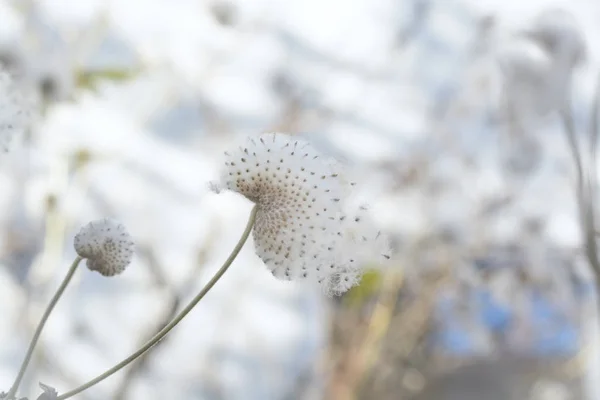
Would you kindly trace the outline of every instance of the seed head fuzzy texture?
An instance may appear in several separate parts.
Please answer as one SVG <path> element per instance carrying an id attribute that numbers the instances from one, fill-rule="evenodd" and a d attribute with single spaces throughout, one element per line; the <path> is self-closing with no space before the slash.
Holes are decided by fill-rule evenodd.
<path id="1" fill-rule="evenodd" d="M 32 121 L 31 103 L 27 99 L 24 89 L 19 86 L 8 72 L 0 70 L 0 147 L 5 151 L 9 151 L 13 142 L 17 136 L 22 136 L 30 126 Z"/>
<path id="2" fill-rule="evenodd" d="M 82 228 L 79 233 L 75 236 L 74 245 L 77 254 L 83 258 L 87 259 L 86 265 L 90 270 L 99 272 L 102 276 L 114 276 L 124 271 L 131 261 L 133 254 L 133 250 L 134 244 L 129 234 L 121 224 L 111 219 L 106 218 L 101 220 L 91 222 Z"/>
<path id="3" fill-rule="evenodd" d="M 366 205 L 352 206 L 350 200 L 356 184 L 349 180 L 345 168 L 334 160 L 321 154 L 306 141 L 282 133 L 271 133 L 250 138 L 235 151 L 227 152 L 221 183 L 225 188 L 243 195 L 258 206 L 253 235 L 256 252 L 275 277 L 283 280 L 306 281 L 320 285 L 327 295 L 339 295 L 359 283 L 365 263 L 385 263 L 390 257 L 387 238 L 375 229 L 369 218 Z"/>

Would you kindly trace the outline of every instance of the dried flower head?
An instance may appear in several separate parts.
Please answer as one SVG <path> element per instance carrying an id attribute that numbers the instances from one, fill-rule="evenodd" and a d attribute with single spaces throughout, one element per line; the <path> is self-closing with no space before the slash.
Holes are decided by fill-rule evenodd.
<path id="1" fill-rule="evenodd" d="M 320 284 L 327 294 L 341 294 L 359 282 L 365 262 L 389 260 L 389 254 L 386 238 L 373 228 L 365 206 L 352 206 L 349 200 L 355 185 L 348 178 L 344 168 L 334 160 L 326 158 L 307 142 L 287 135 L 273 133 L 251 138 L 237 150 L 226 153 L 225 168 L 221 179 L 224 187 L 241 194 L 256 204 L 258 208 L 253 234 L 256 252 L 276 278 L 287 280 L 303 280 Z"/>
<path id="2" fill-rule="evenodd" d="M 16 137 L 21 135 L 30 127 L 32 118 L 30 105 L 26 99 L 25 92 L 19 87 L 10 74 L 5 71 L 0 71 L 0 147 L 7 151 L 10 149 L 11 145 Z"/>
<path id="3" fill-rule="evenodd" d="M 123 272 L 131 261 L 133 254 L 133 242 L 130 236 L 122 225 L 111 219 L 106 218 L 101 220 L 91 222 L 82 228 L 79 233 L 75 236 L 74 245 L 77 254 L 83 258 L 87 259 L 87 265 L 90 270 L 96 271 L 105 276 L 112 276 Z"/>

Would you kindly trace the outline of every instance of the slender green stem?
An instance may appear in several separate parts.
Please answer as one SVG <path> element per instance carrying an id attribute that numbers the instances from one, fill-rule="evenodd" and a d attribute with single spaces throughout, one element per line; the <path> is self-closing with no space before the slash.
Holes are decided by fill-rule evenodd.
<path id="1" fill-rule="evenodd" d="M 48 305 L 37 327 L 17 376 L 6 397 L 9 399 L 15 396 L 31 358 L 32 354 L 47 320 L 64 291 L 71 280 L 82 258 L 78 256 L 73 262 L 61 284 Z"/>
<path id="2" fill-rule="evenodd" d="M 257 210 L 255 205 L 251 213 L 244 232 L 230 255 L 221 267 L 212 278 L 192 300 L 174 319 L 137 351 L 100 375 L 86 383 L 70 391 L 58 396 L 57 400 L 63 400 L 76 395 L 91 387 L 112 375 L 138 358 L 155 345 L 167 335 L 197 304 L 212 288 L 228 269 L 237 256 L 247 240 L 252 230 L 255 221 Z"/>

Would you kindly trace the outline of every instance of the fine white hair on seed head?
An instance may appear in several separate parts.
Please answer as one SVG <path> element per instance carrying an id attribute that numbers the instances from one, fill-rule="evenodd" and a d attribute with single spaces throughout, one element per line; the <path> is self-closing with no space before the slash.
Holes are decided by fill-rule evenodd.
<path id="1" fill-rule="evenodd" d="M 133 248 L 134 244 L 129 234 L 123 225 L 109 218 L 91 222 L 84 226 L 76 236 L 74 240 L 74 246 L 77 253 L 82 258 L 87 259 L 87 266 L 91 271 L 96 271 L 105 276 L 112 276 L 120 273 L 124 271 L 131 261 L 133 254 Z"/>
<path id="2" fill-rule="evenodd" d="M 352 207 L 347 200 L 351 196 L 355 184 L 346 175 L 344 167 L 332 159 L 321 154 L 306 141 L 282 133 L 272 133 L 250 138 L 239 148 L 226 153 L 225 167 L 221 179 L 223 186 L 246 197 L 258 206 L 253 235 L 256 253 L 276 277 L 283 280 L 299 280 L 313 282 L 320 285 L 328 295 L 343 293 L 360 281 L 363 264 L 374 260 L 374 256 L 384 261 L 390 258 L 386 238 L 374 229 L 364 206 Z"/>

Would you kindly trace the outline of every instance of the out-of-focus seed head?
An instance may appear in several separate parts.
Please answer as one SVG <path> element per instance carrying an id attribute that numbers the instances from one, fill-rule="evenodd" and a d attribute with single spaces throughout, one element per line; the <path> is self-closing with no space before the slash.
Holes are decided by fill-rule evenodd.
<path id="1" fill-rule="evenodd" d="M 584 37 L 574 16 L 567 11 L 559 9 L 548 9 L 539 14 L 526 29 L 521 30 L 509 40 L 497 49 L 496 55 L 502 76 L 503 101 L 509 114 L 508 118 L 514 132 L 529 132 L 532 128 L 532 124 L 536 124 L 539 118 L 562 109 L 567 105 L 571 88 L 574 69 L 585 60 L 586 48 Z"/>
<path id="2" fill-rule="evenodd" d="M 40 396 L 38 396 L 37 400 L 55 400 L 58 398 L 58 394 L 56 390 L 52 387 L 44 384 L 40 382 L 39 385 L 43 392 Z"/>
<path id="3" fill-rule="evenodd" d="M 17 136 L 21 136 L 31 127 L 33 118 L 32 107 L 32 102 L 29 100 L 23 87 L 18 84 L 8 72 L 0 69 L 0 146 L 4 151 L 8 151 Z"/>
<path id="4" fill-rule="evenodd" d="M 258 208 L 253 234 L 256 252 L 276 278 L 287 280 L 301 280 L 318 283 L 328 295 L 343 293 L 360 281 L 365 262 L 389 260 L 388 240 L 376 230 L 366 214 L 367 208 L 363 206 L 353 208 L 347 200 L 352 193 L 355 185 L 348 177 L 344 168 L 334 160 L 322 155 L 306 141 L 284 134 L 274 133 L 250 138 L 239 148 L 226 154 L 225 168 L 221 180 L 224 187 L 242 195 L 256 204 Z"/>
<path id="5" fill-rule="evenodd" d="M 541 13 L 536 19 L 532 27 L 529 31 L 530 36 L 541 44 L 545 50 L 554 57 L 562 60 L 572 66 L 579 64 L 585 60 L 587 51 L 584 36 L 574 15 L 567 11 L 562 9 L 548 9 Z"/>
<path id="6" fill-rule="evenodd" d="M 122 225 L 111 219 L 106 218 L 101 220 L 91 222 L 82 228 L 79 233 L 75 236 L 74 245 L 77 254 L 83 258 L 87 259 L 87 266 L 91 271 L 96 271 L 105 276 L 112 276 L 120 273 L 124 271 L 131 261 L 133 254 L 133 250 L 134 244 L 130 236 Z"/>

